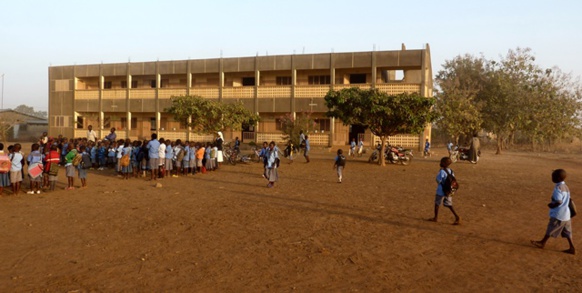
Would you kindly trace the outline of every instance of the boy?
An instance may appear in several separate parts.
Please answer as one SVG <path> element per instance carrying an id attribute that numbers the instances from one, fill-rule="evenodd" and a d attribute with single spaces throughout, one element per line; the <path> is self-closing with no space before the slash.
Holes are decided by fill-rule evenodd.
<path id="1" fill-rule="evenodd" d="M 555 238 L 560 235 L 568 240 L 569 245 L 569 249 L 562 251 L 569 254 L 576 254 L 575 248 L 573 244 L 572 238 L 571 215 L 569 207 L 570 197 L 570 192 L 568 187 L 564 181 L 567 176 L 566 171 L 562 169 L 558 169 L 553 171 L 551 175 L 552 180 L 555 184 L 552 196 L 551 201 L 548 205 L 550 209 L 549 214 L 550 218 L 547 227 L 546 232 L 542 240 L 538 241 L 531 240 L 532 244 L 537 247 L 543 249 L 550 236 Z"/>
<path id="2" fill-rule="evenodd" d="M 346 158 L 343 155 L 343 151 L 342 149 L 338 149 L 336 159 L 335 157 L 333 168 L 337 170 L 338 179 L 338 183 L 342 183 L 342 172 L 345 167 Z"/>
<path id="3" fill-rule="evenodd" d="M 425 143 L 424 151 L 423 156 L 425 159 L 428 155 L 429 158 L 431 156 L 430 149 L 431 144 L 430 143 L 428 138 L 426 138 Z"/>
<path id="4" fill-rule="evenodd" d="M 436 177 L 437 185 L 436 195 L 435 197 L 434 218 L 429 219 L 429 221 L 438 222 L 438 214 L 440 205 L 442 204 L 446 207 L 449 208 L 455 217 L 455 221 L 452 225 L 460 225 L 460 218 L 456 212 L 453 207 L 452 198 L 452 194 L 447 195 L 444 193 L 442 184 L 446 181 L 446 179 L 449 174 L 454 176 L 454 172 L 448 167 L 452 164 L 452 160 L 448 157 L 443 157 L 440 161 L 440 170 Z"/>

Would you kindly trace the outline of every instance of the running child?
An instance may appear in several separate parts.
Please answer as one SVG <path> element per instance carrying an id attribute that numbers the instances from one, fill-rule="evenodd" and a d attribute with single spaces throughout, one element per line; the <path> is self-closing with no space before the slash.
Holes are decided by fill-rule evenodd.
<path id="1" fill-rule="evenodd" d="M 443 190 L 443 184 L 446 180 L 447 176 L 451 175 L 454 176 L 454 172 L 448 167 L 452 164 L 452 160 L 448 157 L 443 157 L 440 161 L 440 169 L 436 177 L 437 185 L 436 194 L 434 202 L 435 203 L 434 210 L 434 217 L 429 220 L 437 223 L 438 219 L 439 208 L 442 203 L 446 207 L 452 212 L 455 217 L 455 221 L 452 225 L 460 225 L 460 218 L 454 209 L 452 200 L 453 200 L 452 194 L 446 195 Z"/>

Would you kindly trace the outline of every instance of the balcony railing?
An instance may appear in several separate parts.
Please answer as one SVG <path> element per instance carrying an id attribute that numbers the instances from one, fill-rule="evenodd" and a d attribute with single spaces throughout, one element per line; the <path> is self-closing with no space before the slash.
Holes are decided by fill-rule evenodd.
<path id="1" fill-rule="evenodd" d="M 75 99 L 80 99 L 78 100 L 85 99 L 91 100 L 98 99 L 99 99 L 99 91 L 97 90 L 78 90 L 76 91 L 75 92 Z"/>
<path id="2" fill-rule="evenodd" d="M 392 95 L 404 93 L 408 92 L 409 93 L 420 93 L 420 84 L 400 83 L 393 83 L 391 84 L 377 84 L 376 87 L 379 91 L 388 93 L 388 94 Z"/>
<path id="3" fill-rule="evenodd" d="M 258 89 L 258 98 L 291 98 L 292 88 L 291 86 L 259 86 Z"/>
<path id="4" fill-rule="evenodd" d="M 156 94 L 155 89 L 133 89 L 131 90 L 130 91 L 130 98 L 133 99 L 155 99 Z"/>
<path id="5" fill-rule="evenodd" d="M 191 88 L 190 91 L 190 95 L 200 96 L 204 98 L 217 99 L 219 98 L 219 88 L 217 87 L 213 87 L 209 88 Z"/>
<path id="6" fill-rule="evenodd" d="M 250 98 L 254 98 L 255 91 L 255 87 L 226 87 L 224 88 L 223 89 L 223 98 L 241 98 L 245 99 Z"/>
<path id="7" fill-rule="evenodd" d="M 105 89 L 107 90 L 103 90 L 103 94 L 102 98 L 105 99 L 125 99 L 127 95 L 127 90 L 123 89 L 118 89 L 120 90 L 114 89 Z"/>
<path id="8" fill-rule="evenodd" d="M 298 85 L 296 86 L 295 87 L 295 97 L 298 98 L 305 98 L 324 97 L 329 91 L 331 86 L 327 85 L 322 86 L 320 85 Z"/>
<path id="9" fill-rule="evenodd" d="M 187 90 L 185 89 L 159 89 L 159 98 L 169 98 L 173 96 L 184 96 L 187 94 Z"/>
<path id="10" fill-rule="evenodd" d="M 334 90 L 338 90 L 355 87 L 358 88 L 365 90 L 371 89 L 372 84 L 335 84 L 334 86 Z"/>

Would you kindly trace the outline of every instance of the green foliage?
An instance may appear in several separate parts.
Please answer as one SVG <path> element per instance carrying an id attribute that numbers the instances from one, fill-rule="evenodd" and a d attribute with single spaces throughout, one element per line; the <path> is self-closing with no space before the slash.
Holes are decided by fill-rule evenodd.
<path id="1" fill-rule="evenodd" d="M 171 98 L 172 104 L 170 107 L 165 109 L 165 111 L 174 115 L 174 119 L 184 123 L 191 127 L 193 131 L 200 133 L 214 133 L 218 131 L 224 131 L 225 129 L 238 130 L 242 129 L 243 124 L 255 124 L 259 119 L 258 115 L 247 110 L 242 103 L 222 103 L 217 101 L 205 99 L 198 96 L 175 96 Z"/>
<path id="2" fill-rule="evenodd" d="M 533 146 L 537 143 L 548 143 L 559 138 L 578 133 L 580 128 L 581 96 L 581 87 L 579 81 L 574 81 L 570 75 L 563 74 L 559 69 L 543 69 L 536 65 L 530 49 L 509 50 L 509 53 L 499 61 L 487 60 L 466 55 L 446 62 L 443 69 L 437 75 L 436 81 L 440 87 L 437 97 L 437 110 L 440 116 L 437 124 L 453 137 L 475 130 L 484 129 L 493 133 L 497 140 L 497 154 L 513 142 L 516 136 L 526 136 Z"/>
<path id="3" fill-rule="evenodd" d="M 431 109 L 434 104 L 434 99 L 430 98 L 426 98 L 414 93 L 410 94 L 406 93 L 395 95 L 389 95 L 374 89 L 368 90 L 359 89 L 354 87 L 337 91 L 330 91 L 325 97 L 326 105 L 329 109 L 327 113 L 328 117 L 333 117 L 341 119 L 345 125 L 358 124 L 370 129 L 373 134 L 381 138 L 383 148 L 388 137 L 400 134 L 418 134 L 422 132 L 428 123 L 433 122 L 436 116 Z M 384 165 L 384 160 L 379 160 L 380 164 Z"/>
<path id="4" fill-rule="evenodd" d="M 47 111 L 35 111 L 34 108 L 23 104 L 14 108 L 15 111 L 26 114 L 42 118 L 48 118 L 48 114 Z"/>
<path id="5" fill-rule="evenodd" d="M 435 95 L 436 101 L 436 111 L 440 116 L 436 122 L 437 126 L 451 138 L 457 144 L 460 136 L 471 137 L 471 135 L 481 129 L 482 120 L 481 109 L 482 105 L 477 102 L 477 96 L 483 88 L 483 74 L 486 61 L 482 58 L 476 58 L 469 55 L 459 56 L 450 61 L 446 61 L 442 69 L 436 76 L 435 81 L 440 89 Z"/>
<path id="6" fill-rule="evenodd" d="M 302 130 L 306 135 L 312 132 L 315 128 L 315 122 L 311 117 L 311 113 L 302 112 L 296 114 L 294 118 L 291 112 L 281 117 L 280 118 L 281 128 L 283 135 L 284 133 L 283 139 L 287 141 L 291 141 L 292 145 L 299 146 L 300 144 L 299 137 Z"/>

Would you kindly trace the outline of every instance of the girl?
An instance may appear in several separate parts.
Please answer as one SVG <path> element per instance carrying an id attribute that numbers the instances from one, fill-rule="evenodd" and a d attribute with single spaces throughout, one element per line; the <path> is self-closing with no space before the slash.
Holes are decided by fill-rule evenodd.
<path id="1" fill-rule="evenodd" d="M 4 187 L 12 185 L 10 183 L 10 174 L 8 170 L 8 172 L 2 173 L 0 173 L 0 196 L 2 195 Z M 4 146 L 1 142 L 0 144 L 0 155 L 2 156 L 6 156 L 6 154 L 4 152 Z"/>
<path id="2" fill-rule="evenodd" d="M 87 170 L 83 168 L 82 164 L 80 164 L 77 166 L 78 172 L 78 176 L 81 182 L 82 183 L 81 188 L 85 188 L 87 187 L 86 180 L 87 174 Z M 84 157 L 90 156 L 86 149 L 86 145 L 82 145 L 79 147 L 79 151 L 82 155 Z"/>
<path id="3" fill-rule="evenodd" d="M 68 186 L 65 190 L 75 190 L 74 185 L 75 167 L 72 163 L 73 160 L 77 154 L 77 150 L 75 149 L 74 145 L 70 143 L 67 147 L 67 155 L 65 156 L 65 160 L 66 174 L 68 182 Z"/>
<path id="4" fill-rule="evenodd" d="M 9 157 L 10 157 L 11 162 L 10 177 L 10 181 L 12 185 L 12 190 L 15 195 L 19 193 L 20 191 L 22 179 L 22 165 L 23 155 L 20 151 L 21 149 L 21 145 L 17 143 L 13 147 Z"/>
<path id="5" fill-rule="evenodd" d="M 132 152 L 131 140 L 130 139 L 126 139 L 123 147 L 120 152 L 122 157 L 126 155 L 130 157 L 130 161 L 129 165 L 125 166 L 121 166 L 121 171 L 124 179 L 127 180 L 129 179 L 129 175 L 133 172 L 133 168 L 131 160 Z"/>
<path id="6" fill-rule="evenodd" d="M 40 147 L 38 143 L 34 143 L 31 147 L 31 152 L 27 158 L 28 165 L 30 170 L 33 168 L 38 168 L 38 165 L 42 163 L 42 155 L 39 150 Z M 41 194 L 40 187 L 42 180 L 42 175 L 40 174 L 34 178 L 29 172 L 30 190 L 26 194 L 36 194 L 34 193 Z"/>

